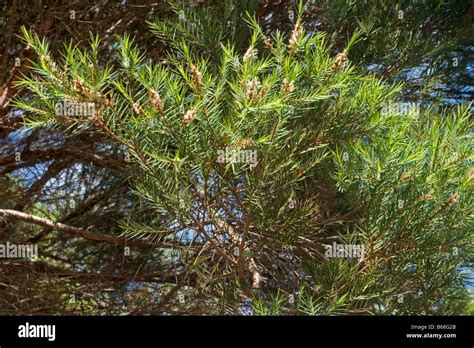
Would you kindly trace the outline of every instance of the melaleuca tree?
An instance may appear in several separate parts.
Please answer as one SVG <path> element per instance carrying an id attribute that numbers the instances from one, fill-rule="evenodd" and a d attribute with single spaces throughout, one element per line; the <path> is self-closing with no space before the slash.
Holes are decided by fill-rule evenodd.
<path id="1" fill-rule="evenodd" d="M 112 139 L 131 156 L 135 164 L 130 174 L 142 206 L 121 222 L 124 237 L 153 243 L 153 260 L 175 278 L 140 299 L 147 305 L 159 304 L 155 313 L 207 313 L 236 313 L 250 311 L 257 314 L 430 313 L 450 313 L 449 300 L 466 298 L 461 267 L 466 265 L 473 250 L 468 242 L 472 184 L 468 159 L 472 156 L 469 109 L 464 107 L 445 115 L 439 110 L 427 108 L 420 115 L 383 112 L 383 105 L 395 100 L 403 86 L 385 84 L 374 75 L 359 73 L 347 59 L 362 33 L 357 30 L 338 55 L 333 55 L 324 33 L 305 34 L 301 20 L 303 8 L 300 4 L 290 36 L 264 33 L 256 21 L 249 18 L 250 39 L 243 52 L 238 51 L 232 41 L 222 42 L 209 57 L 184 39 L 175 41 L 165 61 L 150 62 L 127 35 L 117 39 L 117 61 L 104 68 L 96 64 L 99 40 L 93 37 L 88 51 L 68 45 L 62 59 L 51 56 L 46 42 L 24 30 L 25 39 L 39 55 L 34 77 L 22 79 L 21 85 L 37 96 L 34 100 L 17 101 L 17 105 L 31 113 L 27 123 L 30 127 L 66 125 L 74 132 L 95 131 Z M 326 258 L 325 246 L 334 243 L 364 245 L 364 258 Z M 66 102 L 95 104 L 95 111 L 92 115 L 57 114 L 57 104 Z M 225 149 L 253 155 L 252 161 L 219 160 Z M 163 27 L 154 24 L 153 29 L 163 35 Z"/>

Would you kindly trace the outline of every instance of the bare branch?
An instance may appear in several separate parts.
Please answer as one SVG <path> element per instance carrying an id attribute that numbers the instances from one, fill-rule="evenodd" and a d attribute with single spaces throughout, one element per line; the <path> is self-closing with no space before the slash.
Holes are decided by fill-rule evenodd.
<path id="1" fill-rule="evenodd" d="M 106 242 L 111 244 L 132 246 L 141 247 L 152 247 L 154 244 L 136 240 L 129 240 L 119 237 L 98 233 L 93 232 L 70 226 L 57 222 L 55 222 L 36 216 L 24 213 L 19 211 L 6 209 L 0 209 L 0 216 L 14 218 L 26 222 L 52 228 L 58 231 L 93 241 Z"/>

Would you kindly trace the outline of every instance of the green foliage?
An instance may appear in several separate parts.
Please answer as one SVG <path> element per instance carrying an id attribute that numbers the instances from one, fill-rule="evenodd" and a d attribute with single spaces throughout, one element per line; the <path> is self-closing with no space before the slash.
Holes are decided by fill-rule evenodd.
<path id="1" fill-rule="evenodd" d="M 213 53 L 220 49 L 222 43 L 230 42 L 240 48 L 246 43 L 246 39 L 251 33 L 243 18 L 244 19 L 246 13 L 255 13 L 260 4 L 259 0 L 230 0 L 228 1 L 216 2 L 215 6 L 209 7 L 191 6 L 179 1 L 168 2 L 174 15 L 172 17 L 164 20 L 159 19 L 148 23 L 153 33 L 160 39 L 170 46 L 170 50 L 175 53 L 180 51 L 182 42 L 186 42 L 191 51 L 203 54 L 211 58 L 215 57 Z"/>
<path id="2" fill-rule="evenodd" d="M 50 57 L 47 42 L 24 30 L 24 39 L 41 57 L 34 65 L 35 75 L 19 82 L 35 94 L 35 100 L 19 101 L 15 104 L 29 112 L 27 124 L 31 127 L 62 124 L 77 132 L 92 130 L 105 134 L 129 151 L 136 165 L 131 174 L 143 206 L 155 212 L 152 220 L 131 219 L 122 222 L 124 236 L 151 240 L 165 249 L 160 262 L 179 265 L 175 272 L 199 279 L 188 295 L 196 300 L 186 306 L 186 311 L 204 304 L 240 309 L 250 297 L 253 313 L 263 315 L 290 314 L 329 315 L 353 313 L 382 314 L 451 313 L 444 304 L 452 298 L 465 297 L 461 268 L 469 264 L 472 253 L 470 234 L 472 227 L 472 183 L 470 162 L 472 158 L 471 118 L 467 106 L 444 115 L 440 110 L 424 107 L 420 116 L 381 112 L 382 106 L 395 101 L 403 86 L 385 84 L 374 75 L 360 73 L 347 59 L 347 54 L 357 47 L 363 31 L 357 31 L 348 41 L 343 54 L 333 57 L 325 34 L 306 34 L 301 27 L 302 4 L 289 40 L 278 32 L 268 38 L 253 18 L 249 17 L 250 41 L 243 56 L 222 27 L 212 36 L 206 35 L 216 17 L 184 12 L 190 20 L 150 24 L 153 31 L 170 42 L 171 49 L 165 62 L 148 62 L 127 34 L 117 39 L 117 62 L 102 68 L 96 64 L 99 39 L 91 36 L 91 48 L 83 51 L 68 44 L 61 59 Z M 327 259 L 323 247 L 334 242 L 365 245 L 364 259 Z M 95 104 L 93 116 L 56 115 L 55 103 L 66 101 Z M 226 148 L 257 152 L 256 161 L 223 163 L 217 159 Z M 236 6 L 229 6 L 223 15 L 235 19 Z M 288 294 L 296 294 L 294 305 L 287 302 Z"/>

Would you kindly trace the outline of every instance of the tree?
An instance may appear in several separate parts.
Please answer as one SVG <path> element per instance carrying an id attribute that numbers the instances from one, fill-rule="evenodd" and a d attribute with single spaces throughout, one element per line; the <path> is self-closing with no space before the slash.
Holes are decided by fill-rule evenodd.
<path id="1" fill-rule="evenodd" d="M 118 38 L 118 59 L 114 68 L 97 66 L 99 38 L 91 37 L 91 48 L 81 50 L 69 44 L 62 59 L 51 57 L 47 43 L 24 29 L 25 40 L 40 55 L 32 77 L 23 79 L 20 85 L 32 91 L 36 99 L 16 102 L 17 106 L 29 112 L 27 126 L 48 127 L 62 123 L 75 133 L 90 132 L 102 134 L 127 150 L 136 165 L 130 175 L 141 204 L 121 222 L 125 237 L 154 242 L 152 261 L 175 275 L 175 284 L 163 282 L 151 291 L 144 283 L 135 283 L 141 292 L 139 298 L 156 313 L 212 313 L 253 311 L 262 314 L 297 314 L 366 313 L 405 314 L 452 313 L 453 300 L 467 298 L 461 267 L 468 263 L 472 250 L 469 240 L 472 199 L 470 118 L 469 107 L 461 106 L 452 111 L 434 107 L 398 111 L 384 106 L 395 104 L 404 85 L 385 83 L 373 74 L 359 72 L 348 59 L 363 37 L 363 32 L 356 30 L 339 53 L 333 56 L 324 33 L 305 34 L 302 23 L 303 5 L 299 5 L 289 37 L 264 31 L 253 17 L 248 17 L 251 38 L 241 54 L 231 42 L 221 42 L 223 35 L 215 36 L 220 45 L 219 55 L 194 48 L 196 44 L 172 39 L 168 58 L 162 62 L 149 62 L 128 35 Z M 95 113 L 58 112 L 58 103 L 94 104 Z M 333 246 L 363 246 L 363 255 L 332 254 L 328 251 Z M 151 25 L 155 32 L 166 36 L 165 26 Z"/>

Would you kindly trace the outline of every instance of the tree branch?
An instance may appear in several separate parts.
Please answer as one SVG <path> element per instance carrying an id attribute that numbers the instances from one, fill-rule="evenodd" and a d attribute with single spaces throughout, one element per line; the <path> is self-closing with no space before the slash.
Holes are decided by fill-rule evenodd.
<path id="1" fill-rule="evenodd" d="M 51 221 L 40 217 L 24 213 L 19 211 L 6 209 L 0 209 L 0 216 L 14 218 L 18 220 L 51 228 L 61 232 L 76 236 L 93 241 L 104 242 L 117 245 L 123 245 L 141 247 L 152 247 L 153 244 L 141 241 L 133 240 L 129 240 L 119 237 L 98 233 L 92 232 L 60 223 Z"/>

